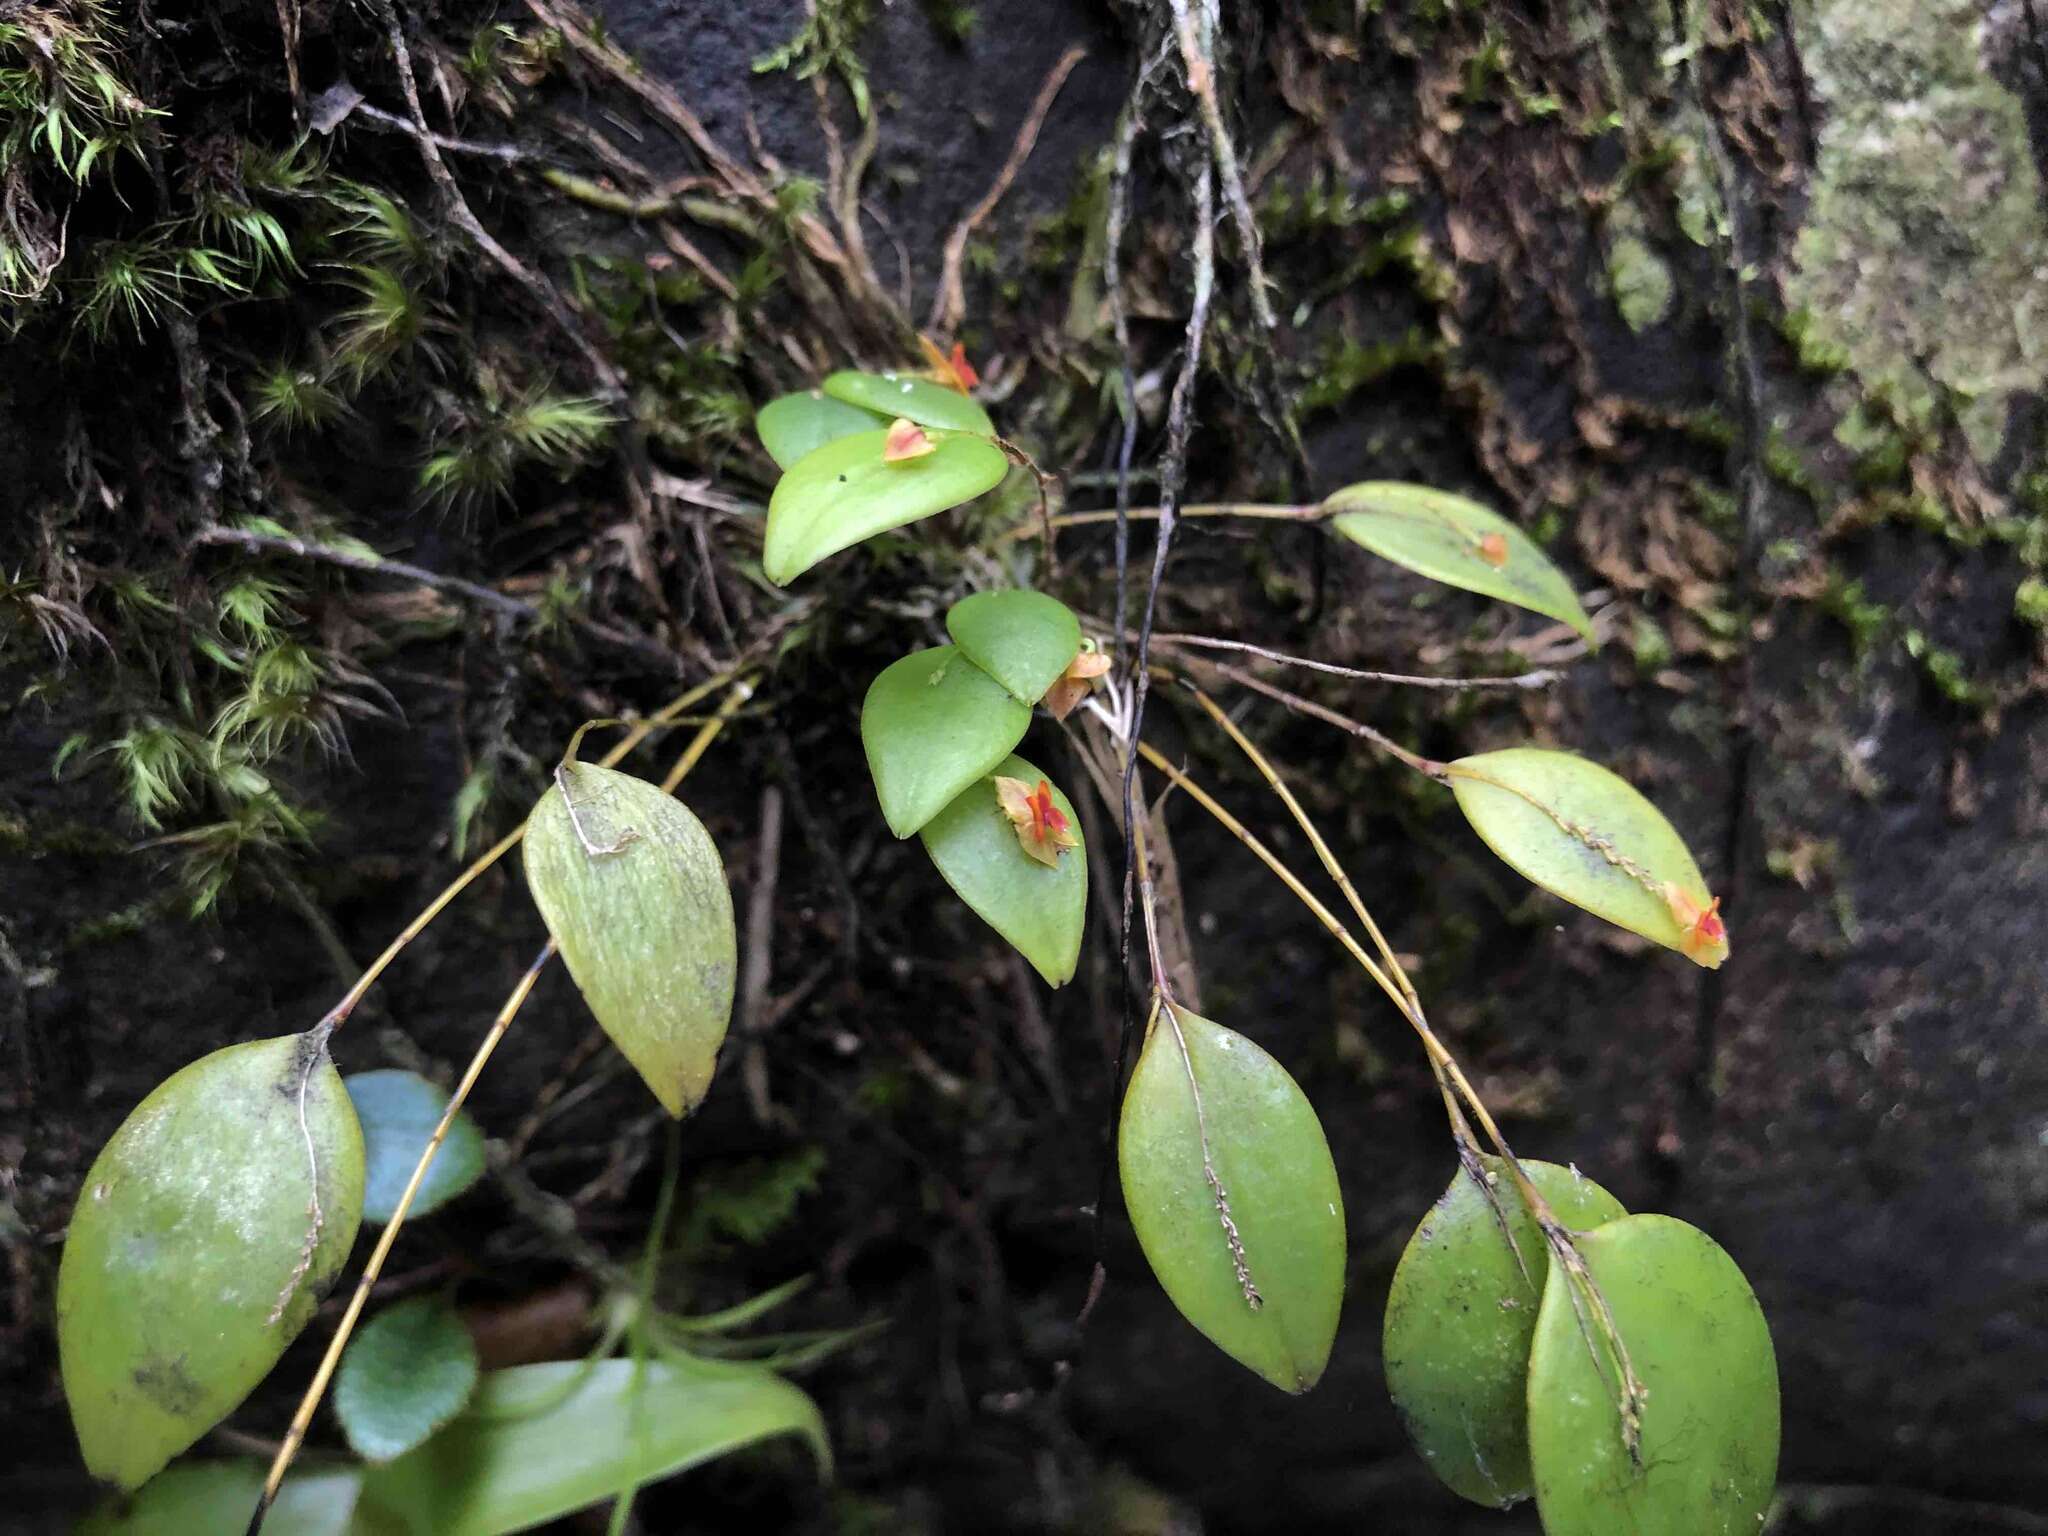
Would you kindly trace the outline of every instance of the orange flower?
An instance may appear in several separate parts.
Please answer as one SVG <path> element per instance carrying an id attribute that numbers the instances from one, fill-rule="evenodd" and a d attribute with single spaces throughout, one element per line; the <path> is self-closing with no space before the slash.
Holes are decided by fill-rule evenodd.
<path id="1" fill-rule="evenodd" d="M 1100 651 L 1084 649 L 1047 691 L 1042 701 L 1056 719 L 1063 720 L 1089 695 L 1093 680 L 1106 674 L 1112 666 L 1112 657 Z"/>
<path id="2" fill-rule="evenodd" d="M 1497 532 L 1489 532 L 1478 540 L 1477 549 L 1480 556 L 1486 563 L 1495 568 L 1504 567 L 1509 557 L 1509 547 L 1504 535 Z"/>
<path id="3" fill-rule="evenodd" d="M 1726 925 L 1719 914 L 1720 900 L 1714 897 L 1704 906 L 1674 882 L 1666 882 L 1662 888 L 1662 894 L 1672 915 L 1683 931 L 1681 946 L 1684 953 L 1697 962 L 1716 969 L 1727 956 L 1728 942 Z"/>
<path id="4" fill-rule="evenodd" d="M 1021 846 L 1028 856 L 1049 867 L 1056 867 L 1061 852 L 1080 845 L 1080 839 L 1053 799 L 1049 782 L 1042 778 L 1034 791 L 1022 781 L 998 775 L 993 778 L 1000 806 L 1015 828 Z"/>
<path id="5" fill-rule="evenodd" d="M 927 375 L 938 383 L 964 394 L 968 393 L 980 383 L 980 376 L 968 360 L 961 343 L 955 342 L 949 357 L 927 334 L 919 333 L 919 344 L 931 366 Z"/>
<path id="6" fill-rule="evenodd" d="M 882 458 L 884 462 L 895 463 L 917 459 L 935 452 L 937 444 L 921 427 L 905 418 L 897 418 L 887 430 Z"/>

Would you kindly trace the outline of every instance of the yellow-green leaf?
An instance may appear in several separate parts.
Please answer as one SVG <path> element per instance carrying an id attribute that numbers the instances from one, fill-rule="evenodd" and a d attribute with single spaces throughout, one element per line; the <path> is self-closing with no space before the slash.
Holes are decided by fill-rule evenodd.
<path id="1" fill-rule="evenodd" d="M 885 820 L 899 839 L 916 833 L 971 784 L 991 773 L 1023 738 L 1032 712 L 951 645 L 916 652 L 894 663 L 877 676 L 864 699 L 861 721 L 862 741 Z"/>
<path id="2" fill-rule="evenodd" d="M 572 976 L 598 1021 L 671 1115 L 679 1117 L 694 1109 L 708 1089 L 730 1020 L 736 974 L 736 939 L 732 904 L 721 858 L 707 830 L 683 803 L 642 780 L 606 768 L 569 761 L 532 812 L 523 844 L 528 886 Z"/>
<path id="3" fill-rule="evenodd" d="M 1588 617 L 1565 576 L 1519 527 L 1471 499 L 1426 487 L 1399 482 L 1366 482 L 1343 488 L 1323 501 L 1335 531 L 1383 558 L 1430 579 L 1507 602 L 1566 623 L 1592 643 L 1597 643 Z"/>
<path id="4" fill-rule="evenodd" d="M 264 1484 L 265 1465 L 253 1458 L 227 1461 L 185 1461 L 164 1470 L 133 1495 L 114 1495 L 75 1526 L 73 1536 L 234 1536 L 245 1528 Z M 318 1466 L 302 1461 L 284 1481 L 263 1525 L 263 1536 L 398 1536 L 387 1523 L 357 1516 L 362 1474 L 356 1467 Z"/>
<path id="5" fill-rule="evenodd" d="M 1035 705 L 1067 669 L 1081 650 L 1081 634 L 1077 618 L 1066 605 L 1043 593 L 1023 588 L 974 593 L 953 606 L 946 619 L 948 634 L 968 658 L 990 674 L 1021 702 Z"/>
<path id="6" fill-rule="evenodd" d="M 1119 1120 L 1119 1159 L 1124 1197 L 1138 1240 L 1156 1276 L 1182 1315 L 1224 1352 L 1288 1393 L 1308 1391 L 1324 1372 L 1342 1305 L 1346 1230 L 1336 1172 L 1318 1119 L 1299 1087 L 1277 1062 L 1246 1037 L 1170 1005 L 1162 1008 L 1133 1073 Z"/>
<path id="7" fill-rule="evenodd" d="M 1770 1330 L 1755 1297 L 1734 1261 L 1705 1232 L 1661 1214 L 1620 1218 L 1577 1240 L 1578 1249 L 1608 1308 L 1644 1394 L 1636 1455 L 1627 1447 L 1613 1382 L 1619 1377 L 1610 1343 L 1597 1329 L 1589 1331 L 1562 1265 L 1552 1267 L 1531 1351 L 1528 1384 L 1529 1439 L 1539 1511 L 1548 1536 L 1756 1536 L 1772 1499 L 1779 1446 L 1781 1401 Z"/>
<path id="8" fill-rule="evenodd" d="M 82 1185 L 63 1252 L 57 1290 L 58 1339 L 65 1391 L 88 1469 L 126 1489 L 138 1487 L 239 1405 L 297 1336 L 346 1261 L 360 1222 L 364 1182 L 363 1143 L 355 1112 L 318 1034 L 304 1034 L 230 1046 L 181 1069 L 142 1101 L 99 1154 Z"/>
<path id="9" fill-rule="evenodd" d="M 1007 458 L 994 444 L 960 433 L 933 431 L 934 451 L 919 457 L 891 462 L 883 458 L 888 432 L 879 430 L 837 438 L 806 455 L 780 479 L 772 494 L 764 535 L 763 570 L 769 580 L 782 586 L 825 558 L 873 536 L 959 506 L 999 484 L 1008 470 Z"/>
<path id="10" fill-rule="evenodd" d="M 822 386 L 827 395 L 891 419 L 904 418 L 924 426 L 961 431 L 986 436 L 993 436 L 993 425 L 985 410 L 969 395 L 922 378 L 890 372 L 878 374 L 854 371 L 839 371 L 828 376 Z"/>
<path id="11" fill-rule="evenodd" d="M 758 1441 L 784 1435 L 798 1435 L 828 1473 L 831 1457 L 821 1414 L 803 1391 L 761 1367 L 681 1358 L 650 1361 L 563 1362 L 513 1368 L 486 1374 L 470 1409 L 417 1450 L 366 1475 L 363 1504 L 413 1536 L 503 1536 L 539 1525 Z"/>
<path id="12" fill-rule="evenodd" d="M 923 827 L 920 836 L 939 873 L 968 906 L 1020 952 L 1049 984 L 1057 988 L 1073 977 L 1086 921 L 1087 871 L 1085 846 L 1060 851 L 1051 866 L 1029 856 L 1020 845 L 1018 829 L 1000 807 L 991 776 L 975 781 Z M 1034 765 L 1012 755 L 992 771 L 1035 787 L 1047 779 Z M 1051 798 L 1070 828 L 1080 826 L 1073 805 L 1057 787 L 1050 787 Z"/>
<path id="13" fill-rule="evenodd" d="M 1383 1333 L 1383 1356 L 1390 1395 L 1411 1441 L 1437 1478 L 1463 1497 L 1489 1506 L 1504 1506 L 1532 1495 L 1526 1409 L 1529 1350 L 1551 1258 L 1542 1233 L 1500 1160 L 1484 1156 L 1485 1189 L 1462 1167 L 1407 1244 L 1390 1286 Z M 1562 1222 L 1576 1231 L 1594 1228 L 1626 1214 L 1611 1194 L 1573 1169 L 1525 1159 L 1522 1168 Z"/>
<path id="14" fill-rule="evenodd" d="M 1725 926 L 1692 855 L 1665 817 L 1631 785 L 1608 770 L 1569 753 L 1532 748 L 1515 748 L 1467 757 L 1448 765 L 1449 782 L 1468 821 L 1494 852 L 1531 882 L 1613 923 L 1681 953 L 1707 968 L 1718 968 L 1730 951 Z"/>
<path id="15" fill-rule="evenodd" d="M 778 397 L 763 408 L 756 416 L 756 430 L 765 449 L 780 468 L 787 471 L 808 454 L 827 443 L 852 434 L 885 429 L 889 419 L 823 393 L 819 388 Z"/>

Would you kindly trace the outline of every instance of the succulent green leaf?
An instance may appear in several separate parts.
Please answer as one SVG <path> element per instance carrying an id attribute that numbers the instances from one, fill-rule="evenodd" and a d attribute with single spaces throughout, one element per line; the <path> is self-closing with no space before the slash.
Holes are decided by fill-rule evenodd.
<path id="1" fill-rule="evenodd" d="M 447 1092 L 419 1075 L 399 1069 L 382 1069 L 350 1075 L 343 1080 L 362 1127 L 367 1159 L 363 1219 L 379 1225 L 388 1222 L 450 1098 Z M 466 1111 L 458 1111 L 408 1210 L 410 1218 L 422 1217 L 468 1190 L 485 1172 L 484 1137 Z"/>
<path id="2" fill-rule="evenodd" d="M 1772 1499 L 1779 1447 L 1780 1407 L 1776 1362 L 1768 1326 L 1755 1297 L 1734 1261 L 1704 1232 L 1661 1214 L 1619 1218 L 1578 1240 L 1577 1247 L 1607 1306 L 1643 1389 L 1638 1455 L 1628 1453 L 1617 1405 L 1612 1347 L 1596 1330 L 1590 1342 L 1562 1265 L 1548 1277 L 1531 1353 L 1528 1381 L 1529 1440 L 1539 1509 L 1546 1536 L 1756 1536 Z"/>
<path id="3" fill-rule="evenodd" d="M 1485 1188 L 1462 1165 L 1445 1193 L 1425 1216 L 1407 1245 L 1390 1287 L 1383 1336 L 1383 1355 L 1390 1395 L 1411 1440 L 1436 1477 L 1467 1500 L 1498 1507 L 1529 1497 L 1535 1489 L 1529 1462 L 1526 1403 L 1529 1351 L 1551 1257 L 1541 1231 L 1499 1159 L 1482 1157 Z M 1627 1214 L 1608 1192 L 1575 1170 L 1524 1159 L 1525 1173 L 1567 1228 L 1586 1231 Z"/>
<path id="4" fill-rule="evenodd" d="M 1009 464 L 999 447 L 970 435 L 933 432 L 934 451 L 921 457 L 894 462 L 884 461 L 885 429 L 837 438 L 808 454 L 783 476 L 773 491 L 764 535 L 763 572 L 770 581 L 782 586 L 823 559 L 878 534 L 952 509 L 995 487 L 1004 478 Z"/>
<path id="5" fill-rule="evenodd" d="M 386 1462 L 417 1447 L 464 1408 L 476 1387 L 479 1372 L 476 1348 L 460 1317 L 444 1297 L 428 1295 L 404 1299 L 374 1316 L 350 1341 L 335 1378 L 334 1407 L 351 1447 L 369 1462 Z"/>
<path id="6" fill-rule="evenodd" d="M 694 1109 L 708 1089 L 732 1011 L 737 953 L 733 908 L 721 858 L 708 832 L 686 806 L 654 785 L 617 771 L 570 760 L 532 812 L 523 842 L 529 890 L 566 964 L 597 1020 L 670 1114 L 679 1118 Z"/>
<path id="7" fill-rule="evenodd" d="M 1082 645 L 1079 623 L 1073 612 L 1057 599 L 1025 588 L 975 593 L 955 604 L 947 615 L 947 631 L 962 653 L 1001 683 L 1014 697 L 1027 704 L 1036 704 L 1076 658 Z"/>
<path id="8" fill-rule="evenodd" d="M 227 1047 L 181 1069 L 141 1102 L 102 1150 L 84 1179 L 63 1252 L 57 1290 L 58 1337 L 64 1387 L 88 1469 L 126 1489 L 137 1488 L 227 1415 L 259 1383 L 308 1321 L 345 1262 L 361 1221 L 364 1146 L 354 1110 L 318 1031 Z"/>
<path id="9" fill-rule="evenodd" d="M 842 370 L 827 376 L 822 386 L 827 395 L 875 413 L 887 419 L 904 418 L 923 426 L 993 436 L 993 425 L 985 410 L 969 395 L 925 379 L 891 372 L 878 374 Z"/>
<path id="10" fill-rule="evenodd" d="M 842 437 L 886 428 L 890 420 L 824 393 L 820 388 L 782 396 L 770 402 L 756 415 L 756 430 L 766 450 L 779 467 L 786 471 L 818 447 Z"/>
<path id="11" fill-rule="evenodd" d="M 1379 556 L 1429 579 L 1523 607 L 1571 626 L 1591 644 L 1597 644 L 1590 622 L 1566 577 L 1521 528 L 1469 498 L 1403 482 L 1366 482 L 1343 488 L 1323 501 L 1335 531 Z"/>
<path id="12" fill-rule="evenodd" d="M 1167 1294 L 1188 1321 L 1227 1354 L 1285 1391 L 1299 1393 L 1314 1386 L 1327 1362 L 1341 1307 L 1346 1245 L 1341 1192 L 1319 1120 L 1291 1076 L 1248 1038 L 1168 1004 L 1150 1032 L 1127 1090 L 1118 1131 L 1123 1195 L 1141 1247 Z"/>
<path id="13" fill-rule="evenodd" d="M 803 1391 L 761 1367 L 684 1359 L 641 1362 L 625 1360 L 549 1363 L 487 1373 L 469 1410 L 414 1452 L 366 1475 L 364 1504 L 414 1536 L 495 1536 L 522 1531 L 762 1440 L 792 1434 L 801 1437 L 827 1472 L 831 1457 L 821 1414 Z"/>
<path id="14" fill-rule="evenodd" d="M 114 1495 L 74 1527 L 73 1536 L 211 1536 L 245 1529 L 264 1483 L 265 1465 L 253 1459 L 226 1461 L 190 1461 L 165 1469 L 133 1495 Z M 355 1467 L 313 1467 L 303 1463 L 284 1481 L 263 1525 L 264 1536 L 383 1536 L 387 1526 L 355 1519 L 363 1474 Z"/>
<path id="15" fill-rule="evenodd" d="M 1728 955 L 1727 938 L 1702 875 L 1683 840 L 1657 808 L 1618 775 L 1574 754 L 1533 748 L 1515 748 L 1467 757 L 1447 765 L 1450 785 L 1468 821 L 1493 851 L 1531 882 L 1615 924 L 1682 953 L 1707 968 L 1717 968 Z"/>
<path id="16" fill-rule="evenodd" d="M 862 741 L 885 820 L 899 839 L 917 832 L 973 783 L 991 773 L 1013 750 L 1028 729 L 1032 712 L 985 672 L 966 659 L 954 645 L 918 651 L 895 662 L 877 676 L 864 699 L 861 721 Z"/>
<path id="17" fill-rule="evenodd" d="M 1016 827 L 1000 806 L 991 775 L 974 782 L 923 827 L 919 836 L 942 876 L 967 905 L 1009 943 L 1055 988 L 1070 980 L 1076 968 L 1086 919 L 1087 873 L 1085 846 L 1077 846 L 1060 853 L 1051 867 L 1025 853 Z M 1035 787 L 1047 777 L 1024 759 L 1012 755 L 992 771 Z M 1057 787 L 1050 787 L 1053 802 L 1072 828 L 1080 826 L 1073 805 Z"/>

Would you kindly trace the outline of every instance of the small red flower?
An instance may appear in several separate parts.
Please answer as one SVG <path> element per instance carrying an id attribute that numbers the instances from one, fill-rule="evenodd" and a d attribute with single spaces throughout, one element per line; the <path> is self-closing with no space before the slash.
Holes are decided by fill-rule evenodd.
<path id="1" fill-rule="evenodd" d="M 921 458 L 936 451 L 937 444 L 921 427 L 905 418 L 897 418 L 887 430 L 882 457 L 884 462 L 895 463 Z"/>
<path id="2" fill-rule="evenodd" d="M 1480 556 L 1486 563 L 1495 568 L 1504 567 L 1509 557 L 1509 547 L 1505 536 L 1497 532 L 1489 532 L 1478 540 L 1477 549 Z"/>
<path id="3" fill-rule="evenodd" d="M 1715 969 L 1726 957 L 1728 946 L 1727 928 L 1719 913 L 1720 898 L 1713 898 L 1704 905 L 1674 882 L 1665 882 L 1662 893 L 1672 915 L 1683 931 L 1682 951 L 1699 963 Z"/>
<path id="4" fill-rule="evenodd" d="M 1107 653 L 1086 649 L 1079 653 L 1060 678 L 1054 682 L 1041 700 L 1056 719 L 1064 720 L 1088 695 L 1095 679 L 1104 675 L 1111 669 L 1112 659 Z"/>
<path id="5" fill-rule="evenodd" d="M 928 376 L 938 383 L 964 394 L 968 393 L 981 382 L 977 371 L 968 360 L 962 344 L 956 341 L 949 356 L 930 337 L 920 333 L 919 341 L 930 367 Z"/>
<path id="6" fill-rule="evenodd" d="M 1020 780 L 997 775 L 994 780 L 1000 806 L 1015 828 L 1023 851 L 1032 858 L 1050 867 L 1056 867 L 1061 852 L 1081 844 L 1068 819 L 1055 802 L 1048 781 L 1041 779 L 1035 791 Z"/>

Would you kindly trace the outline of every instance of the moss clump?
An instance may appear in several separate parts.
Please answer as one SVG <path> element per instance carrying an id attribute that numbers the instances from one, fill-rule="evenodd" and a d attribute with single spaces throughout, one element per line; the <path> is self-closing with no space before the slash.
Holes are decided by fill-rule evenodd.
<path id="1" fill-rule="evenodd" d="M 2039 217 L 2041 191 L 2021 102 L 1979 66 L 1981 20 L 1975 0 L 1819 0 L 1805 32 L 1805 58 L 1826 111 L 1809 211 L 1786 287 L 1787 303 L 1802 314 L 1805 344 L 1846 354 L 1867 384 L 1893 391 L 1907 420 L 1930 421 L 1945 398 L 1954 398 L 1974 450 L 1987 459 L 2000 447 L 2010 398 L 2048 381 L 2048 350 L 2041 321 L 2048 313 L 2048 234 Z"/>

